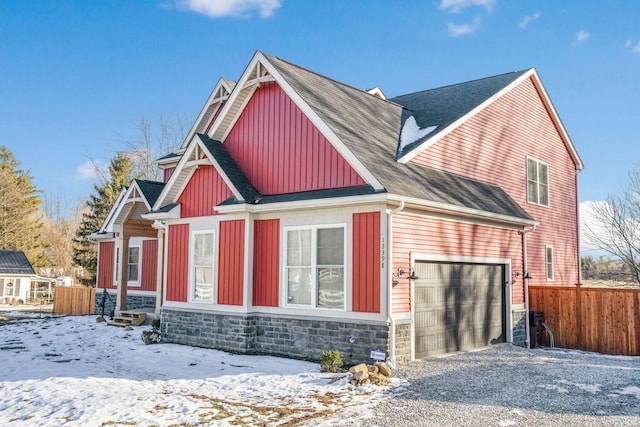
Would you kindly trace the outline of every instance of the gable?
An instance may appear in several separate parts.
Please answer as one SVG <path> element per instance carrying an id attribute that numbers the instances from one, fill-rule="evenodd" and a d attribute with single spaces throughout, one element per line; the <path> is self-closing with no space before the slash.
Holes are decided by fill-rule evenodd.
<path id="1" fill-rule="evenodd" d="M 532 156 L 550 164 L 553 172 L 563 177 L 565 188 L 572 188 L 576 166 L 532 78 L 527 78 L 433 145 L 425 149 L 414 157 L 408 164 L 417 164 L 431 167 L 497 185 L 511 195 L 517 203 L 526 206 L 526 157 Z"/>
<path id="2" fill-rule="evenodd" d="M 213 207 L 232 196 L 232 192 L 214 167 L 210 165 L 201 165 L 195 170 L 183 191 L 179 196 L 178 201 L 181 205 L 181 218 L 191 217 L 217 215 Z"/>
<path id="3" fill-rule="evenodd" d="M 365 182 L 287 95 L 276 82 L 265 82 L 256 90 L 239 117 L 224 142 L 224 146 L 250 181 L 260 193 L 267 195 L 364 185 Z"/>

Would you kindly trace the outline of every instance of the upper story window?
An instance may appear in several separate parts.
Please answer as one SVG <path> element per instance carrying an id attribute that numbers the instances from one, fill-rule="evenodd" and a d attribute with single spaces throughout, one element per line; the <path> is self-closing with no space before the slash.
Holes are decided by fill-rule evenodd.
<path id="1" fill-rule="evenodd" d="M 549 206 L 548 174 L 548 165 L 542 162 L 532 158 L 527 158 L 527 199 L 529 203 L 545 206 Z"/>
<path id="2" fill-rule="evenodd" d="M 127 281 L 130 282 L 138 282 L 139 280 L 140 246 L 132 246 L 128 248 L 128 261 L 127 270 L 128 274 Z"/>
<path id="3" fill-rule="evenodd" d="M 213 302 L 214 253 L 214 235 L 213 231 L 198 231 L 193 233 L 192 237 L 191 264 L 191 301 L 198 302 Z"/>
<path id="4" fill-rule="evenodd" d="M 285 260 L 286 300 L 287 305 L 294 305 L 327 308 L 345 308 L 345 226 L 334 226 L 289 228 L 285 230 L 286 246 Z"/>
<path id="5" fill-rule="evenodd" d="M 553 247 L 551 246 L 546 246 L 545 249 L 545 257 L 546 273 L 546 277 L 547 281 L 553 281 L 554 279 L 554 274 L 553 251 Z"/>

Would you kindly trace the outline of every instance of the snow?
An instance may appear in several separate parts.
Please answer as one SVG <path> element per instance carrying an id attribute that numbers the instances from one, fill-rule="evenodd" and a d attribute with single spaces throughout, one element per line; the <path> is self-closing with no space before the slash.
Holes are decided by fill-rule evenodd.
<path id="1" fill-rule="evenodd" d="M 349 383 L 347 374 L 322 374 L 317 363 L 265 356 L 235 355 L 215 350 L 170 344 L 144 345 L 140 333 L 151 328 L 145 325 L 130 331 L 96 322 L 94 316 L 56 317 L 38 313 L 22 314 L 21 319 L 0 325 L 0 425 L 47 426 L 155 425 L 159 426 L 180 425 L 280 425 L 294 420 L 315 425 L 339 425 L 341 416 L 356 413 L 366 415 L 375 404 L 390 397 L 390 388 L 373 386 L 355 387 Z"/>
<path id="2" fill-rule="evenodd" d="M 431 126 L 424 128 L 419 127 L 414 116 L 410 116 L 405 122 L 402 128 L 400 138 L 400 149 L 403 150 L 407 146 L 423 138 L 435 130 L 438 126 Z"/>

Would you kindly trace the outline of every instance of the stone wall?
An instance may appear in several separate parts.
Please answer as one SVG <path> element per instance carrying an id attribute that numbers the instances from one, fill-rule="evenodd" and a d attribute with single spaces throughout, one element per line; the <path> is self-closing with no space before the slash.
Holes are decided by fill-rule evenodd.
<path id="1" fill-rule="evenodd" d="M 303 319 L 261 315 L 240 315 L 190 311 L 185 311 L 163 308 L 161 318 L 161 333 L 164 341 L 189 345 L 212 348 L 247 354 L 264 354 L 308 360 L 319 361 L 322 352 L 330 350 L 339 350 L 343 352 L 345 365 L 368 362 L 371 350 L 376 349 L 387 352 L 389 341 L 388 325 L 384 322 L 355 322 Z"/>
<path id="2" fill-rule="evenodd" d="M 151 296 L 143 295 L 135 295 L 127 294 L 127 310 L 152 312 L 155 311 L 156 303 L 156 299 L 155 294 Z M 104 313 L 107 317 L 111 312 L 115 310 L 117 298 L 117 294 L 115 291 L 106 293 L 109 295 L 105 298 L 103 289 L 97 289 L 95 297 L 96 298 L 95 305 L 95 313 L 102 316 L 102 301 L 105 300 L 105 306 Z"/>
<path id="3" fill-rule="evenodd" d="M 526 315 L 526 310 L 521 310 L 512 312 L 513 338 L 513 344 L 519 346 L 526 347 L 527 336 L 525 319 Z"/>
<path id="4" fill-rule="evenodd" d="M 396 323 L 395 328 L 395 334 L 396 364 L 400 365 L 405 364 L 411 361 L 411 322 L 405 323 Z"/>

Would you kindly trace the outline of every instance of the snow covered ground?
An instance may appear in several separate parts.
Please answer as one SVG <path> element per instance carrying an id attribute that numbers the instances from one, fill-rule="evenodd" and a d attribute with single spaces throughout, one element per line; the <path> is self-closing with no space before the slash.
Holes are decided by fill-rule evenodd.
<path id="1" fill-rule="evenodd" d="M 220 351 L 170 344 L 145 345 L 141 339 L 141 332 L 151 327 L 143 326 L 130 331 L 96 322 L 95 316 L 57 317 L 45 313 L 1 312 L 3 316 L 23 318 L 4 323 L 0 319 L 0 425 L 33 426 L 91 426 L 272 425 L 340 425 L 343 416 L 366 415 L 375 404 L 388 398 L 390 389 L 371 386 L 357 388 L 348 383 L 347 375 L 319 373 L 319 364 L 273 357 L 234 355 Z"/>

